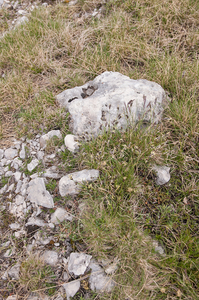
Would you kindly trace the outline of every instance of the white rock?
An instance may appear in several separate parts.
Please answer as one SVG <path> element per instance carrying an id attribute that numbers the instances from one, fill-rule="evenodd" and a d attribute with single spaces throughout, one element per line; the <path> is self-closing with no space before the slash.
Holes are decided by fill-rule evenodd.
<path id="1" fill-rule="evenodd" d="M 8 226 L 13 230 L 17 230 L 22 226 L 18 223 L 12 223 Z"/>
<path id="2" fill-rule="evenodd" d="M 78 291 L 80 288 L 80 282 L 79 280 L 75 281 L 77 280 L 69 282 L 68 283 L 64 283 L 62 286 L 64 287 L 66 294 L 67 300 L 70 300 L 70 298 L 75 296 L 75 295 Z"/>
<path id="3" fill-rule="evenodd" d="M 54 206 L 53 198 L 52 197 L 48 191 L 47 191 L 45 186 L 44 179 L 42 178 L 38 178 L 31 180 L 31 181 L 27 190 L 28 194 L 27 200 L 28 200 L 32 203 L 36 203 L 37 205 L 49 208 L 53 208 Z"/>
<path id="4" fill-rule="evenodd" d="M 18 195 L 15 197 L 15 201 L 16 205 L 20 205 L 24 203 L 24 197 L 20 195 Z"/>
<path id="5" fill-rule="evenodd" d="M 0 149 L 0 161 L 3 157 L 4 155 L 4 150 Z"/>
<path id="6" fill-rule="evenodd" d="M 81 188 L 78 184 L 77 186 L 76 183 L 81 183 L 89 181 L 95 181 L 99 176 L 99 171 L 94 169 L 88 170 L 84 169 L 86 170 L 84 170 L 77 172 L 71 173 L 61 178 L 59 182 L 59 191 L 61 196 L 63 197 L 67 195 L 71 195 L 78 194 Z"/>
<path id="7" fill-rule="evenodd" d="M 24 10 L 18 10 L 18 14 L 20 15 L 24 15 L 28 13 Z"/>
<path id="8" fill-rule="evenodd" d="M 48 224 L 41 219 L 39 218 L 34 217 L 30 217 L 27 222 L 25 226 L 34 225 L 41 227 L 47 226 Z"/>
<path id="9" fill-rule="evenodd" d="M 15 249 L 13 248 L 11 249 L 9 249 L 5 252 L 4 257 L 9 257 L 15 254 Z"/>
<path id="10" fill-rule="evenodd" d="M 16 158 L 12 161 L 11 166 L 12 167 L 16 170 L 20 169 L 18 168 L 21 167 L 23 163 L 22 162 L 18 157 Z"/>
<path id="11" fill-rule="evenodd" d="M 66 196 L 67 195 L 75 195 L 79 193 L 80 189 L 80 187 L 76 185 L 76 183 L 71 179 L 70 179 L 68 175 L 63 177 L 62 177 L 59 182 L 59 192 L 62 197 Z"/>
<path id="12" fill-rule="evenodd" d="M 7 184 L 3 186 L 0 190 L 0 195 L 5 193 L 7 191 L 8 185 Z"/>
<path id="13" fill-rule="evenodd" d="M 10 279 L 16 280 L 20 279 L 19 278 L 20 265 L 21 265 L 20 263 L 16 263 L 15 265 L 10 268 L 10 270 L 8 270 L 8 275 L 12 278 Z"/>
<path id="14" fill-rule="evenodd" d="M 52 266 L 56 266 L 58 262 L 58 256 L 57 252 L 53 251 L 45 251 L 42 256 L 42 258 L 45 262 L 46 263 Z"/>
<path id="15" fill-rule="evenodd" d="M 57 168 L 55 167 L 57 166 L 53 166 L 49 168 L 44 171 L 43 176 L 47 178 L 59 179 L 61 176 L 58 172 Z"/>
<path id="16" fill-rule="evenodd" d="M 57 208 L 55 212 L 51 215 L 51 223 L 58 224 L 64 221 L 65 220 L 72 221 L 73 217 L 73 216 L 64 209 L 62 208 Z"/>
<path id="17" fill-rule="evenodd" d="M 157 122 L 161 119 L 161 115 L 167 102 L 167 97 L 165 92 L 161 86 L 156 83 L 141 79 L 139 80 L 134 80 L 117 72 L 104 72 L 93 80 L 82 86 L 66 90 L 59 94 L 56 98 L 60 105 L 66 108 L 71 117 L 70 128 L 73 134 L 82 136 L 82 135 L 90 137 L 96 136 L 106 128 L 115 127 L 120 130 L 124 129 L 129 125 L 129 120 L 135 122 L 142 120 L 145 122 Z"/>
<path id="18" fill-rule="evenodd" d="M 5 150 L 4 155 L 7 160 L 11 160 L 15 158 L 17 156 L 18 152 L 16 149 L 9 148 Z"/>
<path id="19" fill-rule="evenodd" d="M 24 160 L 26 157 L 25 145 L 23 142 L 21 149 L 21 151 L 19 153 L 20 158 Z"/>
<path id="20" fill-rule="evenodd" d="M 5 299 L 8 300 L 18 300 L 18 296 L 16 295 L 12 295 L 10 296 L 9 296 Z"/>
<path id="21" fill-rule="evenodd" d="M 51 131 L 46 134 L 42 136 L 41 135 L 40 142 L 40 146 L 43 148 L 45 148 L 48 141 L 54 137 L 55 136 L 59 139 L 63 138 L 62 137 L 60 130 L 53 130 Z"/>
<path id="22" fill-rule="evenodd" d="M 22 185 L 22 181 L 20 180 L 19 180 L 16 187 L 15 193 L 18 194 L 20 191 Z"/>
<path id="23" fill-rule="evenodd" d="M 89 266 L 92 269 L 91 274 L 89 278 L 89 282 L 91 290 L 98 292 L 104 292 L 102 291 L 110 292 L 114 286 L 115 285 L 112 279 L 106 275 L 102 268 L 96 263 L 92 260 Z"/>
<path id="24" fill-rule="evenodd" d="M 27 166 L 28 171 L 31 172 L 38 166 L 39 162 L 39 160 L 37 159 L 33 159 Z"/>
<path id="25" fill-rule="evenodd" d="M 79 144 L 77 141 L 78 139 L 78 137 L 71 134 L 69 134 L 64 138 L 64 142 L 67 149 L 73 153 L 78 150 Z"/>
<path id="26" fill-rule="evenodd" d="M 170 169 L 169 167 L 163 166 L 154 166 L 153 169 L 157 174 L 156 184 L 159 185 L 163 185 L 167 183 L 170 179 L 170 172 L 169 174 Z"/>
<path id="27" fill-rule="evenodd" d="M 83 254 L 85 253 L 80 253 L 72 252 L 70 255 L 68 265 L 68 271 L 76 276 L 83 275 L 85 272 L 89 264 L 92 257 L 91 255 Z"/>
<path id="28" fill-rule="evenodd" d="M 12 171 L 8 171 L 5 173 L 5 177 L 10 177 L 14 174 L 13 173 Z"/>
<path id="29" fill-rule="evenodd" d="M 43 160 L 44 154 L 44 152 L 43 151 L 39 151 L 38 150 L 37 155 L 38 160 Z"/>
<path id="30" fill-rule="evenodd" d="M 21 172 L 18 172 L 18 171 L 14 173 L 14 177 L 16 182 L 18 182 L 20 180 L 21 176 Z"/>
<path id="31" fill-rule="evenodd" d="M 18 18 L 16 23 L 15 28 L 19 26 L 24 24 L 30 20 L 25 16 L 21 16 L 23 17 Z"/>
<path id="32" fill-rule="evenodd" d="M 13 190 L 15 186 L 14 182 L 13 184 L 11 184 L 7 190 L 7 192 L 9 192 Z"/>

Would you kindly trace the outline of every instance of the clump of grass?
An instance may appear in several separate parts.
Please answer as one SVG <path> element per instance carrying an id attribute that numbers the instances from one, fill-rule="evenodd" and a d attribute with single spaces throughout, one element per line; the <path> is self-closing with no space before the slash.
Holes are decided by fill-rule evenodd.
<path id="1" fill-rule="evenodd" d="M 49 286 L 55 286 L 55 282 L 53 285 L 53 278 L 55 278 L 54 272 L 53 271 L 51 267 L 46 265 L 42 259 L 38 255 L 34 255 L 32 254 L 25 260 L 21 263 L 20 270 L 19 282 L 20 286 L 24 291 L 29 292 L 33 292 L 41 289 L 48 290 Z"/>

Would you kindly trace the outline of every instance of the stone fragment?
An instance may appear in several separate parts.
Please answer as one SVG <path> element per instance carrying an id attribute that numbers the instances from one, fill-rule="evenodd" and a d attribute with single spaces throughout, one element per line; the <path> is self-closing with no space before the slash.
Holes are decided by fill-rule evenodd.
<path id="1" fill-rule="evenodd" d="M 39 151 L 38 150 L 37 155 L 38 160 L 43 160 L 44 154 L 44 152 L 43 151 Z"/>
<path id="2" fill-rule="evenodd" d="M 15 265 L 10 268 L 10 270 L 8 270 L 8 274 L 11 278 L 13 280 L 17 280 L 19 279 L 20 265 L 21 265 L 20 263 L 16 263 Z"/>
<path id="3" fill-rule="evenodd" d="M 28 200 L 32 203 L 36 203 L 37 205 L 49 208 L 53 208 L 54 206 L 53 198 L 52 197 L 48 191 L 47 191 L 45 186 L 44 179 L 42 178 L 37 178 L 30 181 L 29 186 L 27 190 L 28 194 L 27 200 Z"/>
<path id="4" fill-rule="evenodd" d="M 10 257 L 15 254 L 15 250 L 13 247 L 12 249 L 8 249 L 4 254 L 4 257 L 8 258 L 9 257 Z"/>
<path id="5" fill-rule="evenodd" d="M 163 166 L 154 166 L 153 169 L 157 174 L 156 183 L 158 185 L 163 185 L 167 183 L 168 181 L 169 183 L 170 177 L 170 172 L 169 174 L 170 169 L 169 167 Z"/>
<path id="6" fill-rule="evenodd" d="M 55 167 L 57 166 L 53 166 L 49 168 L 44 171 L 43 176 L 47 178 L 59 179 L 61 176 L 58 172 L 57 168 Z"/>
<path id="7" fill-rule="evenodd" d="M 31 172 L 38 166 L 39 162 L 39 160 L 37 159 L 33 159 L 27 166 L 28 171 Z"/>
<path id="8" fill-rule="evenodd" d="M 159 84 L 142 79 L 138 80 L 134 80 L 117 72 L 108 72 L 106 71 L 91 81 L 82 86 L 66 90 L 59 94 L 56 98 L 60 105 L 66 108 L 70 114 L 71 120 L 69 125 L 73 134 L 90 138 L 94 136 L 95 137 L 105 129 L 107 129 L 115 127 L 120 130 L 127 128 L 128 124 L 134 122 L 142 121 L 145 123 L 156 123 L 161 120 L 161 116 L 167 101 L 167 97 L 165 92 Z"/>
<path id="9" fill-rule="evenodd" d="M 73 217 L 73 216 L 64 209 L 62 208 L 57 208 L 55 212 L 51 215 L 51 223 L 58 224 L 64 221 L 65 220 L 72 221 Z"/>
<path id="10" fill-rule="evenodd" d="M 62 137 L 60 130 L 53 130 L 51 131 L 46 134 L 41 136 L 40 139 L 40 146 L 43 148 L 45 148 L 48 141 L 54 137 L 55 136 L 59 139 L 63 138 Z"/>
<path id="11" fill-rule="evenodd" d="M 5 193 L 7 191 L 8 185 L 7 184 L 3 186 L 0 190 L 0 195 Z"/>
<path id="12" fill-rule="evenodd" d="M 73 297 L 74 297 L 76 293 L 77 293 L 80 288 L 80 281 L 78 280 L 74 280 L 76 281 L 67 282 L 69 283 L 64 283 L 62 286 L 64 287 L 67 299 L 68 300 L 70 300 L 72 296 Z"/>
<path id="13" fill-rule="evenodd" d="M 106 275 L 104 271 L 97 263 L 92 260 L 90 264 L 89 263 L 89 268 L 91 268 L 91 274 L 89 278 L 89 282 L 91 290 L 98 292 L 110 292 L 115 285 L 113 281 L 110 277 Z"/>
<path id="14" fill-rule="evenodd" d="M 12 171 L 8 171 L 5 173 L 5 177 L 10 177 L 14 174 L 13 173 Z"/>
<path id="15" fill-rule="evenodd" d="M 15 193 L 18 194 L 19 193 L 22 186 L 22 182 L 23 181 L 19 180 L 16 187 Z"/>
<path id="16" fill-rule="evenodd" d="M 12 148 L 9 148 L 5 150 L 4 155 L 7 160 L 11 160 L 15 158 L 17 156 L 18 152 L 17 150 Z"/>
<path id="17" fill-rule="evenodd" d="M 0 149 L 0 161 L 3 157 L 4 155 L 4 150 Z"/>
<path id="18" fill-rule="evenodd" d="M 24 197 L 20 195 L 18 195 L 15 197 L 15 201 L 16 205 L 20 205 L 24 203 Z"/>
<path id="19" fill-rule="evenodd" d="M 18 18 L 16 24 L 15 23 L 15 28 L 19 26 L 24 24 L 30 20 L 25 16 L 21 16 L 23 17 Z"/>
<path id="20" fill-rule="evenodd" d="M 74 276 L 79 276 L 84 274 L 89 264 L 92 257 L 93 256 L 89 255 L 82 253 L 81 253 L 74 252 L 70 254 L 69 259 L 68 266 L 68 270 L 70 273 L 76 275 Z"/>
<path id="21" fill-rule="evenodd" d="M 26 157 L 25 145 L 26 144 L 22 143 L 21 150 L 19 153 L 19 157 L 24 160 Z"/>
<path id="22" fill-rule="evenodd" d="M 17 230 L 22 226 L 18 223 L 12 223 L 8 225 L 10 226 L 9 227 L 13 230 Z"/>
<path id="23" fill-rule="evenodd" d="M 78 139 L 78 137 L 71 134 L 69 134 L 65 136 L 64 141 L 66 148 L 73 153 L 78 150 L 79 144 L 77 141 Z"/>
<path id="24" fill-rule="evenodd" d="M 48 225 L 49 224 L 45 222 L 41 219 L 36 217 L 30 217 L 27 222 L 26 225 L 26 227 L 32 225 L 34 226 L 35 225 L 39 227 L 43 227 Z"/>
<path id="25" fill-rule="evenodd" d="M 18 157 L 16 159 L 15 157 L 11 164 L 11 168 L 12 167 L 16 170 L 20 169 L 18 168 L 21 167 L 23 163 L 22 162 Z"/>
<path id="26" fill-rule="evenodd" d="M 18 182 L 20 180 L 21 176 L 21 172 L 18 172 L 18 171 L 14 173 L 14 177 L 16 182 Z"/>
<path id="27" fill-rule="evenodd" d="M 16 231 L 14 234 L 14 235 L 16 238 L 20 238 L 27 233 L 26 232 L 25 230 L 19 230 L 20 231 Z"/>
<path id="28" fill-rule="evenodd" d="M 8 300 L 18 300 L 18 296 L 16 295 L 12 295 L 10 296 L 9 296 L 5 299 Z"/>
<path id="29" fill-rule="evenodd" d="M 42 254 L 42 258 L 46 264 L 48 264 L 52 266 L 56 266 L 58 262 L 58 256 L 57 252 L 53 251 L 48 250 L 50 251 L 46 251 Z"/>
<path id="30" fill-rule="evenodd" d="M 72 195 L 78 194 L 80 190 L 81 189 L 79 185 L 76 185 L 76 183 L 80 183 L 79 184 L 84 182 L 95 181 L 99 176 L 99 171 L 93 169 L 89 170 L 86 169 L 78 172 L 71 173 L 61 178 L 59 182 L 59 191 L 61 196 Z"/>

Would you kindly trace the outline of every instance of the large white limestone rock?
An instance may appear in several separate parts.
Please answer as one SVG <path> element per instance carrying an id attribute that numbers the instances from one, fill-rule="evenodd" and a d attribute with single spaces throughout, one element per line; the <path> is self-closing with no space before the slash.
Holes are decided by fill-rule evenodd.
<path id="1" fill-rule="evenodd" d="M 167 101 L 167 97 L 165 92 L 159 84 L 142 79 L 138 80 L 134 80 L 117 72 L 108 72 L 106 71 L 91 81 L 82 86 L 66 90 L 59 94 L 56 98 L 59 104 L 67 109 L 71 116 L 70 128 L 74 135 L 97 136 L 104 128 L 115 127 L 119 129 L 125 129 L 128 125 L 130 121 L 156 122 L 160 121 L 162 112 Z"/>
<path id="2" fill-rule="evenodd" d="M 53 199 L 49 192 L 47 191 L 45 186 L 44 179 L 42 178 L 37 178 L 30 181 L 29 186 L 27 190 L 28 194 L 28 196 L 27 198 L 30 202 L 35 203 L 40 206 L 42 206 L 48 208 L 53 208 L 54 206 L 54 204 Z"/>
<path id="3" fill-rule="evenodd" d="M 59 182 L 59 191 L 61 196 L 63 197 L 67 195 L 73 195 L 78 194 L 81 188 L 79 184 L 88 181 L 92 181 L 96 180 L 99 176 L 99 171 L 93 169 L 89 170 L 86 169 L 84 170 L 72 173 L 69 174 L 61 178 Z"/>

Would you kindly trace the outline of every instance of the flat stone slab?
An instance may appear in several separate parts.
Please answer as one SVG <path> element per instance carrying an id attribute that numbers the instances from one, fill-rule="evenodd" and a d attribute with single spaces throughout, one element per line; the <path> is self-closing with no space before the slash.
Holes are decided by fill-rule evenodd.
<path id="1" fill-rule="evenodd" d="M 66 283 L 62 285 L 64 287 L 67 299 L 68 300 L 72 299 L 70 298 L 73 297 L 74 297 L 76 293 L 77 293 L 80 288 L 80 282 L 79 280 L 75 281 L 77 280 Z"/>
<path id="2" fill-rule="evenodd" d="M 80 184 L 87 181 L 92 181 L 96 180 L 99 176 L 99 171 L 94 169 L 88 170 L 87 169 L 77 172 L 71 173 L 61 178 L 59 182 L 59 191 L 61 196 L 63 197 L 67 195 L 73 195 L 78 194 L 81 189 L 81 186 L 77 184 L 79 183 Z"/>
<path id="3" fill-rule="evenodd" d="M 29 184 L 29 186 L 27 190 L 28 194 L 27 198 L 30 202 L 35 203 L 40 206 L 42 206 L 48 208 L 53 208 L 54 206 L 53 198 L 50 194 L 46 189 L 45 185 L 44 180 L 43 178 L 36 178 L 32 180 L 31 180 Z"/>
<path id="4" fill-rule="evenodd" d="M 70 273 L 76 275 L 74 276 L 79 276 L 84 274 L 86 270 L 89 265 L 90 261 L 92 257 L 93 256 L 82 253 L 72 252 L 70 255 L 68 265 L 68 270 Z"/>
<path id="5" fill-rule="evenodd" d="M 89 263 L 89 268 L 91 268 L 91 274 L 89 278 L 89 282 L 91 290 L 98 292 L 111 292 L 111 291 L 115 285 L 114 281 L 110 278 L 112 277 L 107 276 L 104 271 L 97 263 L 92 260 L 90 264 Z"/>
<path id="6" fill-rule="evenodd" d="M 57 95 L 56 99 L 61 106 L 66 108 L 71 117 L 70 128 L 73 134 L 87 137 L 89 138 L 97 135 L 105 129 L 115 127 L 120 130 L 127 128 L 129 121 L 136 122 L 141 120 L 145 123 L 147 122 L 158 123 L 161 119 L 161 115 L 167 102 L 167 97 L 165 92 L 159 84 L 142 79 L 138 80 L 134 80 L 117 72 L 108 72 L 106 71 L 91 81 L 82 86 L 68 89 Z"/>
<path id="7" fill-rule="evenodd" d="M 51 223 L 58 224 L 64 221 L 65 220 L 72 221 L 73 217 L 73 216 L 64 209 L 62 208 L 57 208 L 55 212 L 51 215 Z"/>

